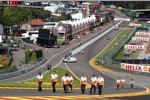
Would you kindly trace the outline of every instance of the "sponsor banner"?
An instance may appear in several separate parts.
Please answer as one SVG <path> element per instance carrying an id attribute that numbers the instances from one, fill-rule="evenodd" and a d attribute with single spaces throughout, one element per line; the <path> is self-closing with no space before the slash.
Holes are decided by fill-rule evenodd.
<path id="1" fill-rule="evenodd" d="M 150 73 L 150 66 L 139 65 L 137 64 L 133 64 L 121 63 L 121 68 L 127 70 L 133 71 L 144 72 Z"/>
<path id="2" fill-rule="evenodd" d="M 128 18 L 114 18 L 114 21 L 130 21 L 130 19 Z"/>
<path id="3" fill-rule="evenodd" d="M 127 49 L 135 49 L 133 50 L 137 49 L 142 50 L 144 49 L 144 45 L 124 45 L 124 48 Z"/>
<path id="4" fill-rule="evenodd" d="M 141 24 L 131 23 L 129 23 L 129 26 L 134 27 L 141 27 Z"/>
<path id="5" fill-rule="evenodd" d="M 149 38 L 143 37 L 132 37 L 133 42 L 134 40 L 142 42 L 148 42 L 149 40 Z"/>
<path id="6" fill-rule="evenodd" d="M 146 32 L 136 32 L 135 35 L 138 36 L 150 36 L 150 33 Z"/>

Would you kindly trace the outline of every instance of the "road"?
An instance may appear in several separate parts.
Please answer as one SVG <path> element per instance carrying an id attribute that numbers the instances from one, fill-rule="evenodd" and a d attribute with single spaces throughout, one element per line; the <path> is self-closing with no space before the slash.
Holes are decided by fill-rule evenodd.
<path id="1" fill-rule="evenodd" d="M 127 24 L 128 23 L 125 23 L 121 24 L 120 28 L 118 30 L 114 30 L 110 32 L 102 38 L 101 38 L 95 42 L 84 49 L 84 54 L 78 54 L 76 55 L 77 59 L 78 59 L 77 64 L 67 64 L 68 68 L 78 77 L 82 77 L 81 76 L 83 72 L 87 77 L 89 81 L 88 81 L 90 84 L 90 79 L 92 76 L 92 74 L 96 74 L 98 77 L 99 73 L 100 75 L 101 73 L 105 80 L 105 85 L 103 93 L 106 94 L 110 93 L 109 92 L 113 93 L 117 93 L 119 92 L 115 90 L 116 86 L 115 83 L 115 79 L 112 77 L 100 72 L 95 69 L 94 69 L 89 65 L 89 61 L 105 48 L 112 40 L 116 38 L 123 29 Z M 127 91 L 125 92 L 131 92 L 129 88 L 130 87 L 129 84 L 124 87 L 127 88 Z M 136 87 L 138 92 L 138 90 L 143 90 L 145 90 L 139 87 Z M 110 40 L 107 39 L 108 35 L 110 38 Z M 126 91 L 122 91 L 120 92 L 124 92 Z"/>
<path id="2" fill-rule="evenodd" d="M 123 90 L 118 91 L 116 90 L 115 81 L 113 78 L 102 73 L 93 68 L 89 65 L 89 60 L 91 59 L 101 51 L 116 37 L 117 37 L 124 27 L 120 27 L 128 24 L 126 23 L 124 23 L 124 24 L 120 26 L 119 30 L 114 30 L 112 31 L 102 38 L 98 40 L 84 49 L 84 54 L 78 54 L 74 55 L 76 56 L 78 60 L 77 64 L 67 64 L 67 65 L 72 71 L 76 76 L 80 77 L 82 73 L 86 73 L 85 74 L 88 78 L 88 83 L 90 83 L 89 79 L 90 81 L 91 76 L 93 73 L 97 75 L 100 74 L 105 78 L 105 86 L 103 92 L 103 94 L 125 93 L 143 91 L 146 89 L 136 86 L 135 87 L 134 91 L 130 91 L 128 83 L 126 86 L 125 84 L 125 89 Z M 0 92 L 1 93 L 0 95 L 3 96 L 30 96 L 38 96 L 57 95 L 65 95 L 62 90 L 54 94 L 50 92 L 52 91 L 50 90 L 45 90 L 41 93 L 37 92 L 37 90 L 23 90 L 11 89 L 7 89 L 5 90 L 1 89 Z M 66 94 L 69 95 L 78 95 L 80 94 L 79 90 L 74 90 L 73 93 Z M 59 60 L 57 57 L 53 60 L 57 60 L 59 63 L 61 59 L 60 57 L 60 56 L 64 56 L 65 53 L 60 53 L 58 57 L 60 58 Z M 110 40 L 105 39 L 109 36 L 110 38 Z M 89 90 L 86 90 L 87 95 L 89 92 Z M 66 52 L 68 51 L 63 51 Z M 30 74 L 29 72 L 28 74 Z"/>
<path id="3" fill-rule="evenodd" d="M 54 48 L 49 48 L 47 52 L 46 53 L 48 61 L 46 63 L 39 67 L 29 72 L 24 74 L 17 77 L 7 79 L 1 80 L 0 81 L 1 82 L 17 82 L 29 79 L 33 77 L 37 76 L 37 73 L 41 72 L 43 73 L 47 71 L 47 65 L 50 64 L 51 64 L 53 68 L 58 66 L 61 62 L 61 61 L 64 56 L 64 55 L 68 54 L 68 52 L 72 50 L 72 48 L 76 47 L 78 45 L 78 41 L 80 40 L 77 39 L 75 40 L 73 40 L 69 45 L 65 45 L 58 49 Z M 80 39 L 81 43 L 82 43 L 87 40 L 88 40 L 98 34 L 102 34 L 100 33 L 106 30 L 113 25 L 111 24 L 113 23 L 110 23 L 108 24 L 100 30 L 93 34 L 88 34 Z M 29 44 L 30 46 L 34 46 L 35 45 Z M 35 47 L 38 49 L 39 48 L 42 48 L 38 46 L 39 47 Z"/>

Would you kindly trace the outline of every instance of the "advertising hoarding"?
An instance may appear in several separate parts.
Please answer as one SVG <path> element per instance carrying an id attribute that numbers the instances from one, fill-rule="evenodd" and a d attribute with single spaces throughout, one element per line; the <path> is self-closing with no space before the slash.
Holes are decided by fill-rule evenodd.
<path id="1" fill-rule="evenodd" d="M 127 70 L 133 71 L 144 72 L 150 73 L 150 66 L 145 65 L 147 66 L 144 65 L 134 64 L 121 63 L 121 68 Z"/>
<path id="2" fill-rule="evenodd" d="M 143 50 L 144 49 L 144 45 L 124 45 L 124 48 L 127 49 L 136 49 Z"/>
<path id="3" fill-rule="evenodd" d="M 143 37 L 132 37 L 133 42 L 135 40 L 141 42 L 148 42 L 149 40 L 149 38 Z"/>

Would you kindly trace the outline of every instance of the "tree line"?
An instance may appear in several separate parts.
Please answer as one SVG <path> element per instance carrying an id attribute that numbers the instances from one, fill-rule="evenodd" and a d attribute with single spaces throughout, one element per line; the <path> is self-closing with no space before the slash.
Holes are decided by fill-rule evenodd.
<path id="1" fill-rule="evenodd" d="M 43 10 L 43 9 L 27 8 L 20 7 L 14 6 L 7 7 L 1 6 L 0 11 L 0 25 L 1 23 L 4 27 L 4 28 L 8 27 L 12 27 L 16 25 L 20 26 L 24 24 L 25 23 L 26 23 L 32 19 L 40 19 L 44 21 L 51 21 L 55 22 L 63 20 L 69 20 L 71 19 L 71 15 L 70 14 L 62 13 L 61 16 L 53 16 L 51 12 L 49 11 Z"/>
<path id="2" fill-rule="evenodd" d="M 51 12 L 49 11 L 44 11 L 39 9 L 29 8 L 25 8 L 19 7 L 13 6 L 15 7 L 9 7 L 1 8 L 1 16 L 0 23 L 7 26 L 11 26 L 16 24 L 20 24 L 20 25 L 26 22 L 28 22 L 28 20 L 30 20 L 34 18 L 39 18 L 45 20 L 45 19 L 50 17 L 51 16 Z"/>

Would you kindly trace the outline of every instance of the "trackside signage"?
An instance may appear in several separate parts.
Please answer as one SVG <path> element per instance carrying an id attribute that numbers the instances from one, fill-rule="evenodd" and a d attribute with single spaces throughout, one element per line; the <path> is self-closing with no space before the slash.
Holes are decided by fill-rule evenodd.
<path id="1" fill-rule="evenodd" d="M 138 36 L 150 36 L 150 33 L 146 32 L 136 32 L 135 35 Z"/>
<path id="2" fill-rule="evenodd" d="M 149 40 L 149 38 L 143 37 L 132 37 L 132 40 L 136 40 L 142 42 L 148 42 Z"/>
<path id="3" fill-rule="evenodd" d="M 129 23 L 129 26 L 134 27 L 141 27 L 141 24 L 133 23 Z"/>
<path id="4" fill-rule="evenodd" d="M 142 50 L 144 49 L 144 45 L 124 45 L 124 48 L 127 49 L 135 49 L 133 50 L 137 49 Z"/>
<path id="5" fill-rule="evenodd" d="M 126 70 L 135 71 L 142 72 L 146 72 L 150 73 L 150 66 L 139 65 L 137 64 L 133 64 L 121 63 L 121 68 Z"/>
<path id="6" fill-rule="evenodd" d="M 129 23 L 130 19 L 128 18 L 114 18 L 114 21 L 128 21 Z"/>

